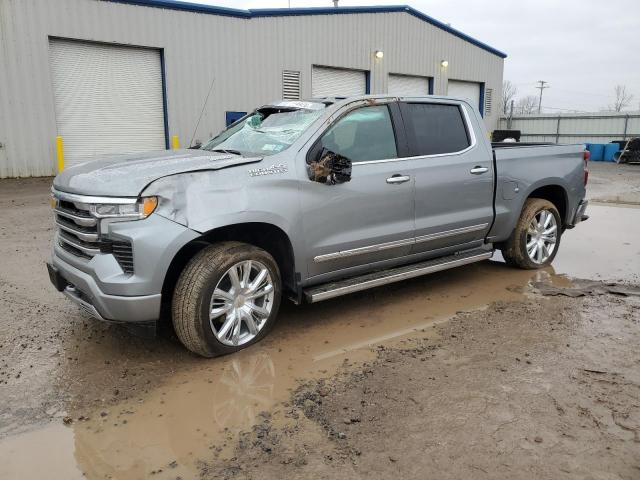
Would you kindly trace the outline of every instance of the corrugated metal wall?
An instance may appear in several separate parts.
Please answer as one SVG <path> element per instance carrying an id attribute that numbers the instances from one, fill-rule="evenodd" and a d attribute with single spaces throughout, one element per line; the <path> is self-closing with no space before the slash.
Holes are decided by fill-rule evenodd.
<path id="1" fill-rule="evenodd" d="M 522 132 L 521 141 L 526 142 L 586 143 L 608 143 L 613 140 L 621 140 L 640 136 L 640 114 L 620 114 L 551 115 L 512 117 L 511 128 Z M 498 129 L 506 129 L 508 124 L 508 118 L 501 118 L 498 125 Z"/>
<path id="2" fill-rule="evenodd" d="M 56 37 L 152 47 L 163 50 L 166 77 L 169 135 L 179 135 L 182 145 L 188 145 L 212 79 L 215 83 L 195 139 L 205 140 L 221 130 L 225 123 L 224 111 L 244 111 L 282 96 L 282 69 L 301 71 L 302 98 L 311 97 L 311 72 L 313 64 L 371 71 L 371 93 L 386 93 L 389 72 L 434 77 L 434 94 L 445 94 L 448 77 L 486 83 L 486 88 L 493 88 L 493 99 L 501 98 L 503 59 L 406 13 L 371 13 L 253 18 L 247 19 L 130 5 L 97 0 L 0 0 L 0 144 L 0 177 L 54 175 L 56 170 L 54 140 L 57 135 L 49 58 L 49 37 Z M 489 130 L 496 127 L 499 110 L 496 106 L 486 121 Z M 384 52 L 383 60 L 374 60 L 373 53 L 376 49 Z M 447 70 L 439 66 L 442 59 L 450 61 Z"/>

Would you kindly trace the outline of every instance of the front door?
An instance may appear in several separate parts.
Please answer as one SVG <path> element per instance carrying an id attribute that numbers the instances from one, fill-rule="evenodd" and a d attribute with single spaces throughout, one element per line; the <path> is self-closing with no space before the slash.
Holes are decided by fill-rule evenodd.
<path id="1" fill-rule="evenodd" d="M 492 151 L 473 133 L 480 131 L 479 120 L 472 115 L 472 111 L 463 103 L 430 101 L 426 102 L 408 102 L 400 104 L 403 119 L 405 123 L 411 158 L 410 173 L 416 178 L 415 209 L 416 241 L 412 253 L 434 252 L 434 256 L 439 254 L 438 250 L 456 248 L 464 249 L 482 245 L 493 220 L 493 170 Z"/>
<path id="2" fill-rule="evenodd" d="M 413 178 L 406 173 L 407 160 L 400 160 L 396 138 L 396 128 L 390 110 L 397 111 L 397 105 L 375 105 L 354 109 L 342 116 L 324 132 L 319 140 L 321 148 L 341 155 L 353 161 L 352 176 L 349 182 L 331 185 L 303 178 L 301 191 L 304 235 L 306 244 L 308 273 L 310 277 L 330 273 L 348 273 L 347 269 L 358 267 L 364 268 L 376 262 L 402 257 L 409 254 L 414 235 Z M 305 167 L 308 159 L 302 157 L 297 160 Z"/>

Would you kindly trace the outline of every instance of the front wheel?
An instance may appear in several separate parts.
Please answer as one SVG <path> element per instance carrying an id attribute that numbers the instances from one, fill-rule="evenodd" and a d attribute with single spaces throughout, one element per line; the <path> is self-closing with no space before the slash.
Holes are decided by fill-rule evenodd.
<path id="1" fill-rule="evenodd" d="M 266 335 L 275 322 L 281 299 L 281 281 L 278 267 L 271 254 L 254 246 L 238 242 L 224 242 L 209 246 L 197 253 L 187 265 L 179 278 L 174 292 L 172 306 L 172 319 L 177 336 L 186 348 L 202 356 L 211 357 L 234 352 L 258 341 Z"/>
<path id="2" fill-rule="evenodd" d="M 561 231 L 561 219 L 557 208 L 550 202 L 544 199 L 530 198 L 525 203 L 516 227 L 502 249 L 502 255 L 507 263 L 525 269 L 536 269 L 546 267 L 553 261 L 560 245 Z"/>

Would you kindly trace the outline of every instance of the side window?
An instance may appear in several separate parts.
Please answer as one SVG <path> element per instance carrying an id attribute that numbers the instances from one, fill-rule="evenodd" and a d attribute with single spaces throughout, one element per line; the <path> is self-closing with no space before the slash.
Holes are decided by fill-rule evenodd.
<path id="1" fill-rule="evenodd" d="M 420 103 L 409 103 L 404 105 L 403 116 L 407 116 L 407 132 L 412 144 L 412 155 L 429 155 L 458 152 L 465 149 L 471 144 L 460 107 L 455 105 Z"/>
<path id="2" fill-rule="evenodd" d="M 388 106 L 372 106 L 357 109 L 347 114 L 332 126 L 323 136 L 320 141 L 323 148 L 350 159 L 354 163 L 375 160 L 397 158 L 397 150 L 394 132 Z"/>

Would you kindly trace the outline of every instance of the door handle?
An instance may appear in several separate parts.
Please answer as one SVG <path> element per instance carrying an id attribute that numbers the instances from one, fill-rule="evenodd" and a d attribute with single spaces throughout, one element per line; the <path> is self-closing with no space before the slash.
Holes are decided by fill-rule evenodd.
<path id="1" fill-rule="evenodd" d="M 386 179 L 386 183 L 389 184 L 399 184 L 404 183 L 408 181 L 410 181 L 410 176 L 405 176 L 398 174 L 396 174 Z"/>
<path id="2" fill-rule="evenodd" d="M 470 173 L 476 175 L 482 174 L 488 172 L 489 169 L 486 167 L 476 166 L 470 170 Z"/>

